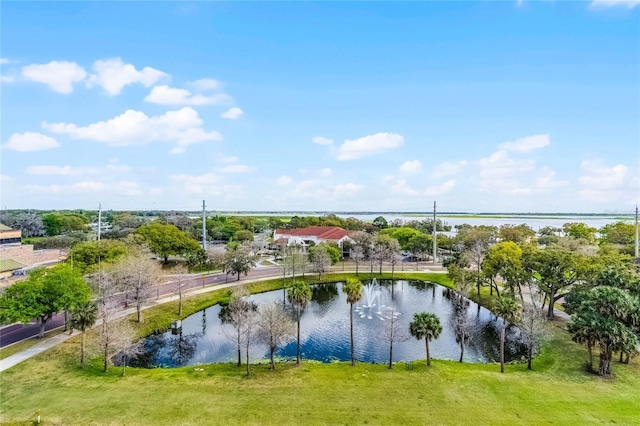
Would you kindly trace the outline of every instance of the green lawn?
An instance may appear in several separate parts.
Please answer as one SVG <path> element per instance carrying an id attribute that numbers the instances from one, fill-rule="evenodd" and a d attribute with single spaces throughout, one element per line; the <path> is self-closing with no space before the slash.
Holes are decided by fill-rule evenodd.
<path id="1" fill-rule="evenodd" d="M 366 424 L 422 425 L 429 424 L 577 424 L 600 423 L 640 424 L 640 363 L 635 358 L 630 365 L 613 364 L 614 378 L 604 379 L 585 373 L 581 367 L 586 351 L 571 341 L 565 331 L 553 326 L 552 339 L 541 356 L 534 361 L 534 371 L 527 371 L 525 365 L 508 365 L 505 374 L 500 374 L 497 364 L 478 365 L 436 360 L 429 369 L 421 361 L 415 362 L 413 370 L 405 370 L 404 364 L 397 364 L 391 372 L 385 365 L 359 364 L 354 369 L 346 363 L 326 364 L 306 362 L 300 368 L 290 364 L 279 364 L 275 372 L 269 372 L 266 365 L 253 366 L 251 378 L 244 377 L 244 369 L 227 364 L 211 365 L 173 369 L 127 369 L 127 377 L 119 377 L 120 369 L 114 367 L 106 374 L 101 372 L 99 357 L 84 370 L 80 369 L 77 362 L 79 339 L 75 338 L 53 349 L 0 374 L 0 424 L 32 424 L 37 410 L 41 410 L 44 425 L 76 425 L 99 424 L 127 425 L 230 424 L 318 425 L 333 424 L 351 425 Z M 171 315 L 164 305 L 148 313 L 147 317 L 158 325 Z M 264 291 L 279 284 L 277 279 L 252 285 L 252 291 Z M 194 297 L 189 301 L 189 310 L 205 304 L 205 300 Z M 210 302 L 221 297 L 223 292 L 208 294 Z"/>

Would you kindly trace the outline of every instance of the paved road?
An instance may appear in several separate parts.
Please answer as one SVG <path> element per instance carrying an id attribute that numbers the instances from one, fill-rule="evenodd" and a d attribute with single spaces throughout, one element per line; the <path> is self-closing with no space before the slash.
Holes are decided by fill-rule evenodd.
<path id="1" fill-rule="evenodd" d="M 25 325 L 21 324 L 13 324 L 0 329 L 0 348 L 2 348 L 20 341 L 36 336 L 40 330 L 40 325 L 35 320 L 30 323 Z M 222 272 L 217 274 L 204 275 L 204 282 L 201 276 L 195 276 L 187 287 L 189 289 L 214 285 L 237 280 L 237 276 L 228 276 Z M 277 277 L 283 272 L 280 266 L 257 268 L 249 272 L 247 278 L 261 278 L 271 276 Z M 175 288 L 173 283 L 170 281 L 156 287 L 155 295 L 151 297 L 156 299 L 167 295 L 174 294 Z M 45 327 L 45 331 L 49 331 L 64 326 L 64 314 L 58 314 L 48 321 Z M 127 306 L 125 293 L 119 296 L 119 301 L 122 307 Z M 134 303 L 129 299 L 129 305 Z"/>

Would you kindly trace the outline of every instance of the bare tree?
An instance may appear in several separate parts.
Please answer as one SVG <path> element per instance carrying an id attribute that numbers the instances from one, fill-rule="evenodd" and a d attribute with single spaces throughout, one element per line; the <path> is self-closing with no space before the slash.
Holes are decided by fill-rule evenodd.
<path id="1" fill-rule="evenodd" d="M 96 284 L 97 282 L 99 296 L 97 303 L 98 313 L 99 317 L 102 322 L 99 335 L 98 343 L 104 358 L 104 372 L 108 372 L 109 356 L 112 348 L 115 344 L 116 336 L 112 329 L 111 324 L 117 309 L 117 303 L 114 297 L 117 289 L 117 286 L 111 275 L 100 270 L 94 277 Z"/>
<path id="2" fill-rule="evenodd" d="M 185 294 L 190 282 L 186 266 L 180 265 L 173 269 L 173 273 L 176 274 L 173 284 L 176 292 L 179 298 L 178 313 L 179 316 L 182 316 L 183 306 L 183 301 Z"/>
<path id="3" fill-rule="evenodd" d="M 389 359 L 388 368 L 393 369 L 393 345 L 396 343 L 407 341 L 410 337 L 401 325 L 399 319 L 400 313 L 396 311 L 394 304 L 386 313 L 383 318 L 384 320 L 380 333 L 379 338 L 384 341 L 389 343 Z"/>
<path id="4" fill-rule="evenodd" d="M 360 246 L 356 245 L 351 249 L 350 257 L 355 261 L 356 267 L 356 275 L 360 274 L 359 273 L 359 264 L 360 260 L 364 259 L 364 248 Z"/>
<path id="5" fill-rule="evenodd" d="M 238 368 L 242 362 L 241 351 L 242 347 L 245 343 L 248 349 L 248 344 L 247 340 L 251 337 L 250 333 L 253 325 L 253 317 L 257 309 L 256 304 L 247 298 L 248 294 L 246 288 L 241 287 L 235 289 L 230 292 L 228 305 L 224 306 L 219 315 L 223 323 L 230 324 L 235 332 L 229 333 L 223 330 L 228 338 L 236 344 L 238 357 Z"/>
<path id="6" fill-rule="evenodd" d="M 331 259 L 326 247 L 322 244 L 314 247 L 310 249 L 310 259 L 314 269 L 318 274 L 318 279 L 321 279 L 321 275 L 328 269 L 331 264 Z"/>
<path id="7" fill-rule="evenodd" d="M 467 259 L 469 260 L 471 268 L 477 273 L 475 275 L 478 299 L 478 304 L 480 304 L 480 291 L 482 275 L 481 273 L 482 269 L 482 263 L 486 254 L 487 250 L 487 245 L 485 241 L 481 239 L 477 239 L 470 248 L 467 253 Z"/>
<path id="8" fill-rule="evenodd" d="M 393 238 L 389 241 L 388 250 L 388 256 L 392 266 L 392 274 L 391 279 L 394 280 L 395 267 L 396 263 L 401 259 L 400 255 L 401 247 L 397 239 Z"/>
<path id="9" fill-rule="evenodd" d="M 271 364 L 270 369 L 275 371 L 274 354 L 277 347 L 285 343 L 293 338 L 295 334 L 295 323 L 285 311 L 282 305 L 275 302 L 264 306 L 259 309 L 260 314 L 257 323 L 257 331 L 259 339 L 269 345 L 270 351 L 270 360 Z"/>
<path id="10" fill-rule="evenodd" d="M 114 359 L 117 364 L 121 364 L 122 368 L 122 376 L 125 377 L 126 367 L 128 362 L 132 358 L 143 353 L 144 349 L 142 340 L 138 339 L 136 332 L 132 325 L 125 319 L 110 323 L 108 328 L 111 328 L 110 333 L 112 337 L 111 344 L 112 349 L 116 352 Z"/>
<path id="11" fill-rule="evenodd" d="M 357 231 L 350 234 L 350 237 L 354 240 L 351 257 L 355 259 L 356 265 L 356 272 L 358 274 L 359 260 L 370 256 L 370 251 L 373 239 L 373 238 L 369 233 L 362 231 Z"/>
<path id="12" fill-rule="evenodd" d="M 129 292 L 133 297 L 136 303 L 137 317 L 139 323 L 143 323 L 142 307 L 150 298 L 154 287 L 158 282 L 160 278 L 160 268 L 157 262 L 143 255 L 135 255 L 123 259 L 116 264 L 114 273 L 116 279 L 123 287 L 127 288 Z"/>
<path id="13" fill-rule="evenodd" d="M 519 326 L 524 341 L 527 347 L 527 355 L 528 363 L 527 368 L 531 370 L 533 352 L 538 349 L 542 342 L 544 342 L 548 337 L 548 322 L 543 311 L 530 304 L 525 304 L 522 311 L 521 320 Z"/>

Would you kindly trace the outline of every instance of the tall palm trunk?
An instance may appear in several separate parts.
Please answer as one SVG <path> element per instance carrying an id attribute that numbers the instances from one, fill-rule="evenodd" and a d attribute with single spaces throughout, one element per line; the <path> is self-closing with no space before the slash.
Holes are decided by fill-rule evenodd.
<path id="1" fill-rule="evenodd" d="M 300 365 L 301 358 L 300 353 L 300 311 L 298 307 L 297 310 L 297 346 L 296 361 L 296 365 Z"/>
<path id="2" fill-rule="evenodd" d="M 391 339 L 390 342 L 390 348 L 389 361 L 388 368 L 391 369 L 392 369 L 392 363 L 393 345 L 393 339 Z"/>
<path id="3" fill-rule="evenodd" d="M 432 365 L 431 364 L 430 360 L 430 356 L 429 339 L 427 338 L 425 338 L 426 346 L 427 365 L 428 366 Z"/>
<path id="4" fill-rule="evenodd" d="M 241 365 L 241 335 L 240 330 L 238 327 L 237 334 L 237 349 L 238 359 L 237 366 L 240 367 Z"/>
<path id="5" fill-rule="evenodd" d="M 275 350 L 275 346 L 273 342 L 274 341 L 271 341 L 270 350 L 270 358 L 271 364 L 270 368 L 271 370 L 275 370 L 274 354 Z"/>
<path id="6" fill-rule="evenodd" d="M 249 347 L 250 343 L 249 336 L 247 336 L 246 353 L 246 372 L 247 378 L 250 374 L 249 357 Z"/>
<path id="7" fill-rule="evenodd" d="M 355 366 L 354 347 L 353 326 L 353 303 L 351 303 L 350 306 L 350 340 L 351 358 L 351 362 L 352 366 Z"/>
<path id="8" fill-rule="evenodd" d="M 504 320 L 503 321 L 503 325 L 501 329 L 500 348 L 500 357 L 501 369 L 501 373 L 504 373 L 504 346 L 505 338 L 506 324 Z"/>
<path id="9" fill-rule="evenodd" d="M 82 330 L 81 341 L 81 367 L 84 368 L 85 364 L 84 365 L 85 353 L 85 330 Z"/>

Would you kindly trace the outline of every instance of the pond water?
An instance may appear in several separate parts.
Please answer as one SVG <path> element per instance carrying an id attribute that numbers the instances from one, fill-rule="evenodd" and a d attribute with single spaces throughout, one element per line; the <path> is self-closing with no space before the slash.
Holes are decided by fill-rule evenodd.
<path id="1" fill-rule="evenodd" d="M 414 314 L 423 311 L 435 313 L 440 319 L 443 330 L 439 337 L 430 343 L 431 358 L 458 360 L 461 352 L 453 326 L 463 317 L 470 339 L 464 350 L 464 362 L 491 362 L 499 360 L 499 339 L 502 320 L 471 301 L 465 311 L 455 309 L 450 290 L 435 284 L 413 281 L 398 280 L 394 282 L 381 280 L 379 287 L 366 281 L 362 299 L 354 305 L 354 328 L 355 356 L 358 361 L 372 363 L 387 363 L 389 358 L 389 341 L 382 338 L 393 313 L 401 331 L 406 334 L 406 340 L 393 342 L 393 362 L 404 360 L 420 360 L 425 358 L 425 343 L 410 336 L 408 330 Z M 168 332 L 151 336 L 145 342 L 145 354 L 132 361 L 131 365 L 142 367 L 176 367 L 209 363 L 236 362 L 237 355 L 232 326 L 223 323 L 219 317 L 221 306 L 215 305 L 185 319 L 179 332 Z M 303 358 L 326 362 L 350 360 L 349 307 L 341 283 L 312 285 L 313 297 L 301 317 L 301 352 Z M 522 359 L 527 352 L 520 341 L 520 331 L 515 327 L 508 327 L 505 360 Z M 271 302 L 284 303 L 285 289 L 249 296 L 258 306 Z M 252 343 L 250 350 L 251 362 L 269 359 L 268 345 Z M 275 351 L 278 359 L 295 359 L 297 341 L 293 340 Z M 295 317 L 288 301 L 284 307 Z"/>

